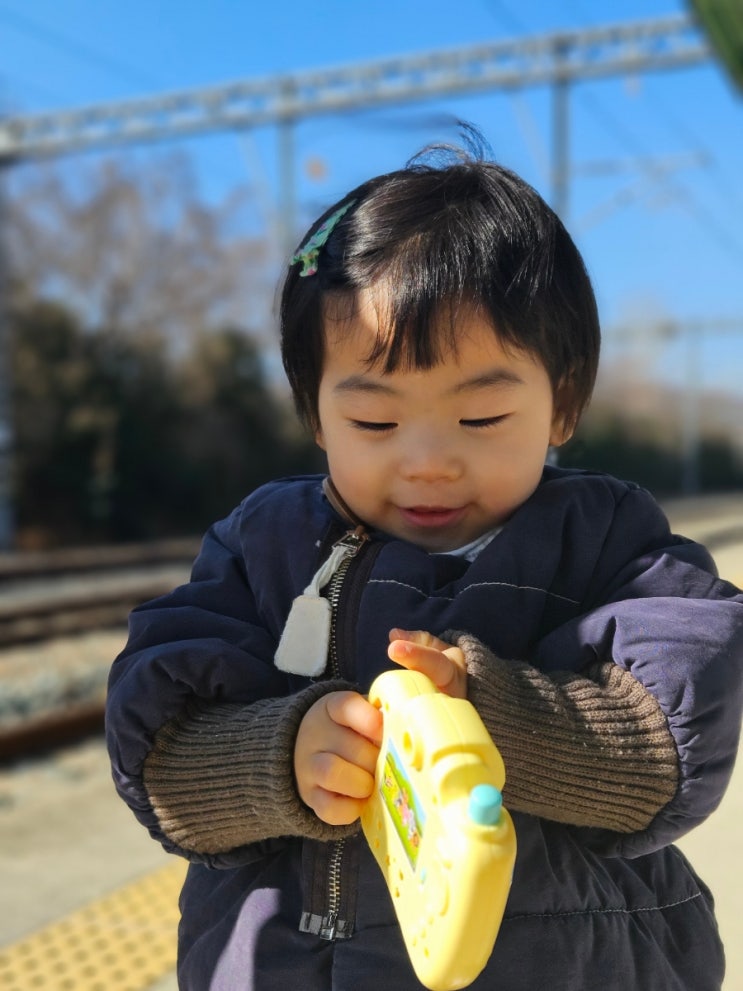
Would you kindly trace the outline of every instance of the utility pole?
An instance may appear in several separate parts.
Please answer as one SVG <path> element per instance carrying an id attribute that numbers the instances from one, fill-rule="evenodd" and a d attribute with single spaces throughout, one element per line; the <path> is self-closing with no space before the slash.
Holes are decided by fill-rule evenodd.
<path id="1" fill-rule="evenodd" d="M 681 391 L 682 408 L 681 423 L 682 472 L 681 489 L 684 495 L 696 495 L 700 490 L 700 454 L 701 440 L 700 405 L 701 347 L 702 335 L 701 328 L 690 323 L 679 328 L 685 339 L 685 386 Z"/>
<path id="2" fill-rule="evenodd" d="M 277 125 L 278 135 L 279 179 L 280 202 L 279 209 L 279 239 L 280 257 L 287 258 L 294 247 L 296 222 L 296 161 L 295 138 L 296 118 L 288 113 L 279 117 Z M 283 85 L 283 97 L 286 104 L 290 106 L 296 96 L 294 81 L 288 76 Z"/>
<path id="3" fill-rule="evenodd" d="M 700 460 L 702 433 L 700 402 L 703 382 L 703 346 L 705 334 L 713 332 L 722 333 L 743 333 L 743 321 L 734 319 L 709 319 L 709 320 L 687 321 L 665 325 L 665 335 L 681 336 L 684 347 L 685 386 L 681 391 L 681 442 L 683 463 L 681 485 L 683 495 L 693 495 L 699 493 L 701 480 L 700 471 Z"/>
<path id="4" fill-rule="evenodd" d="M 11 340 L 8 307 L 9 291 L 9 275 L 3 241 L 6 226 L 4 222 L 6 209 L 5 188 L 5 177 L 7 169 L 0 167 L 0 551 L 11 549 L 13 545 L 14 521 L 12 490 L 13 464 L 12 448 L 13 444 L 12 409 Z"/>
<path id="5" fill-rule="evenodd" d="M 570 165 L 569 138 L 569 80 L 567 75 L 559 69 L 567 53 L 566 44 L 558 39 L 555 48 L 556 73 L 552 86 L 552 207 L 563 222 L 567 226 L 569 205 L 568 201 Z"/>
<path id="6" fill-rule="evenodd" d="M 642 330 L 642 340 L 672 341 L 680 338 L 683 348 L 683 380 L 680 390 L 679 433 L 682 462 L 680 483 L 682 494 L 688 496 L 697 494 L 701 487 L 700 459 L 702 435 L 701 402 L 703 379 L 703 348 L 705 334 L 743 333 L 743 320 L 732 318 L 710 318 L 702 320 L 689 320 L 685 321 L 665 320 Z M 639 339 L 638 329 L 630 327 L 617 327 L 607 333 L 607 338 L 625 339 L 631 342 Z"/>

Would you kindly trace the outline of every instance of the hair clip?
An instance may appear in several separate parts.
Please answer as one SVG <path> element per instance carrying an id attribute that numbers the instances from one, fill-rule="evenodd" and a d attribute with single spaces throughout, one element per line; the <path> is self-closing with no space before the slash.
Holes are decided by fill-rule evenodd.
<path id="1" fill-rule="evenodd" d="M 290 265 L 301 262 L 303 267 L 299 274 L 302 277 L 310 276 L 317 273 L 319 253 L 340 220 L 351 207 L 355 204 L 356 200 L 351 200 L 331 214 L 291 259 Z"/>

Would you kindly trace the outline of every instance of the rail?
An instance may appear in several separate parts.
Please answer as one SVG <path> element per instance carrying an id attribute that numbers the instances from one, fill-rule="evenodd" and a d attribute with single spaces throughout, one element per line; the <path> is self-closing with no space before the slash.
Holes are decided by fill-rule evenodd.
<path id="1" fill-rule="evenodd" d="M 131 609 L 140 603 L 164 593 L 187 578 L 190 565 L 198 549 L 197 540 L 184 540 L 157 543 L 0 555 L 0 648 L 124 624 Z"/>
<path id="2" fill-rule="evenodd" d="M 128 614 L 138 604 L 161 595 L 187 580 L 199 543 L 194 538 L 153 543 L 39 552 L 0 554 L 0 761 L 13 760 L 36 752 L 50 750 L 73 740 L 102 730 L 106 673 L 115 654 L 118 632 L 122 645 Z M 66 642 L 70 658 L 62 662 L 53 648 Z"/>

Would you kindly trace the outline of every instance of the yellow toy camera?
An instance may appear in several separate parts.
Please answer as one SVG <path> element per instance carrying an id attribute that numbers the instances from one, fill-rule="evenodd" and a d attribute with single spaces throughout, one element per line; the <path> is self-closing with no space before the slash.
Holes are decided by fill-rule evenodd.
<path id="1" fill-rule="evenodd" d="M 401 669 L 384 672 L 372 684 L 368 699 L 382 711 L 384 722 L 383 741 L 377 765 L 375 787 L 361 817 L 363 831 L 388 885 L 411 962 L 419 980 L 432 991 L 450 991 L 468 986 L 483 969 L 493 949 L 509 893 L 516 851 L 516 837 L 511 817 L 502 806 L 501 792 L 505 782 L 505 768 L 500 754 L 471 703 L 442 694 L 424 674 Z"/>

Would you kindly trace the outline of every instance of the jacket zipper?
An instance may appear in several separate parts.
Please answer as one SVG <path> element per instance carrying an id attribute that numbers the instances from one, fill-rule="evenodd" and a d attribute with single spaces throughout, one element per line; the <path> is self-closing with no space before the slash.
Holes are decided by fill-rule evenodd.
<path id="1" fill-rule="evenodd" d="M 341 546 L 347 548 L 347 552 L 328 585 L 327 598 L 331 606 L 331 620 L 329 644 L 329 657 L 331 674 L 335 678 L 341 678 L 341 673 L 337 639 L 338 609 L 343 585 L 352 561 L 364 545 L 369 539 L 361 527 L 346 534 L 332 546 L 336 547 Z"/>
<path id="2" fill-rule="evenodd" d="M 324 924 L 320 929 L 319 934 L 320 938 L 327 940 L 335 940 L 340 906 L 341 884 L 341 870 L 346 839 L 342 839 L 333 842 L 333 848 L 330 855 L 328 874 L 328 909 Z"/>
<path id="3" fill-rule="evenodd" d="M 328 587 L 327 596 L 331 606 L 331 623 L 329 643 L 329 660 L 332 677 L 337 678 L 341 677 L 337 632 L 338 608 L 343 586 L 352 561 L 369 539 L 363 529 L 359 527 L 343 536 L 334 546 L 348 546 L 348 553 L 333 576 Z M 319 933 L 321 938 L 329 940 L 335 939 L 340 906 L 341 890 L 341 876 L 343 857 L 346 841 L 341 839 L 333 842 L 329 860 L 327 895 L 328 912 Z"/>

